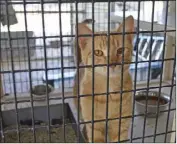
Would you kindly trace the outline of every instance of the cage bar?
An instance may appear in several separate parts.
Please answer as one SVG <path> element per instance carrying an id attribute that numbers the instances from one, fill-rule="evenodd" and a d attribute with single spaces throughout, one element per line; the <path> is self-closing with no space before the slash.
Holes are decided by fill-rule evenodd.
<path id="1" fill-rule="evenodd" d="M 13 70 L 14 72 L 13 58 L 13 54 L 11 50 L 11 64 L 13 81 L 14 95 L 15 99 L 14 97 L 15 101 L 15 106 L 16 118 L 17 130 L 18 138 L 18 142 L 20 142 L 20 137 L 19 128 L 19 124 L 18 111 L 17 100 L 16 89 L 15 80 L 15 76 Z M 6 0 L 5 2 L 7 17 L 6 18 L 7 22 L 8 34 L 8 42 L 11 49 L 12 49 L 11 38 L 10 29 L 9 18 L 8 14 L 9 16 L 8 8 L 8 4 Z"/>
<path id="2" fill-rule="evenodd" d="M 122 42 L 123 46 L 122 44 L 123 50 L 122 54 L 121 67 L 121 81 L 120 96 L 120 108 L 119 112 L 120 116 L 118 131 L 119 137 L 118 135 L 119 142 L 120 140 L 121 126 L 122 112 L 122 96 L 123 92 L 122 94 L 123 88 L 123 83 L 124 85 L 123 80 L 124 66 L 124 58 L 125 44 L 125 11 L 126 1 L 123 1 L 123 29 L 122 33 L 123 37 Z"/>
<path id="3" fill-rule="evenodd" d="M 108 131 L 108 112 L 109 104 L 108 106 L 109 101 L 109 97 L 108 99 L 110 93 L 109 92 L 109 68 L 110 64 L 109 66 L 110 54 L 110 1 L 108 1 L 108 28 L 107 39 L 108 37 L 107 46 L 107 56 L 108 54 L 107 59 L 107 87 L 106 102 L 106 117 L 105 130 L 106 128 L 105 133 L 105 141 L 107 144 L 107 139 L 108 135 L 107 137 Z"/>
<path id="4" fill-rule="evenodd" d="M 130 141 L 132 144 L 133 140 L 133 131 L 134 117 L 135 109 L 134 111 L 135 107 L 135 98 L 136 92 L 137 86 L 136 88 L 137 78 L 137 64 L 139 63 L 135 63 L 135 72 L 134 87 L 133 101 L 132 116 L 133 114 L 132 118 L 131 131 L 131 136 Z M 139 24 L 140 18 L 139 20 L 140 14 L 140 3 L 142 2 L 138 1 L 138 18 L 137 22 L 138 20 L 137 27 L 137 37 L 135 47 L 137 47 L 136 50 L 136 61 L 138 61 L 138 50 L 139 40 L 138 42 L 139 34 Z"/>
<path id="5" fill-rule="evenodd" d="M 150 49 L 149 62 L 148 73 L 147 88 L 146 103 L 146 107 L 145 114 L 147 114 L 147 107 L 148 95 L 149 91 L 150 79 L 151 63 L 151 58 L 152 60 L 151 56 L 152 58 L 152 39 L 153 33 L 154 19 L 154 15 L 155 1 L 152 1 L 152 6 L 153 4 L 152 9 L 152 13 L 151 20 L 152 18 L 151 24 L 151 28 L 152 34 L 151 32 L 150 46 L 151 44 Z M 142 143 L 144 143 L 144 139 L 146 127 L 146 123 L 147 115 L 145 115 L 143 129 L 143 134 Z"/>
<path id="6" fill-rule="evenodd" d="M 94 140 L 94 94 L 95 96 L 94 89 L 95 89 L 94 86 L 95 88 L 94 77 L 95 79 L 94 66 L 95 61 L 94 57 L 94 53 L 95 45 L 94 47 L 95 42 L 94 44 L 94 37 L 95 39 L 94 35 L 95 31 L 95 29 L 94 25 L 95 27 L 94 22 L 95 19 L 94 14 L 94 6 L 95 0 L 92 0 L 92 137 L 91 141 L 93 144 Z"/>
<path id="7" fill-rule="evenodd" d="M 48 86 L 48 71 L 47 66 L 48 68 L 47 61 L 47 57 L 46 46 L 45 31 L 45 24 L 44 19 L 45 21 L 43 10 L 44 12 L 44 0 L 41 0 L 41 4 L 42 18 L 42 25 L 43 39 L 44 51 L 45 63 L 44 61 L 45 65 L 45 69 L 46 83 L 47 87 L 46 85 L 46 92 L 47 106 L 47 110 L 48 124 L 47 131 L 48 129 L 48 134 L 49 142 L 51 142 L 51 137 L 50 132 L 51 134 L 50 121 L 50 114 L 49 101 Z"/>
<path id="8" fill-rule="evenodd" d="M 77 78 L 76 80 L 79 85 L 80 78 L 79 80 L 79 70 L 80 66 L 79 59 L 79 48 L 78 33 L 78 12 L 77 14 L 78 10 L 78 1 L 76 0 L 75 4 L 76 12 L 76 34 L 75 32 L 76 38 L 76 55 L 77 59 L 76 57 L 77 61 L 76 66 L 77 74 Z M 77 141 L 80 142 L 80 88 L 78 84 L 77 86 L 77 105 L 78 109 L 77 120 Z"/>
<path id="9" fill-rule="evenodd" d="M 169 118 L 171 117 L 169 117 L 171 110 L 170 111 L 172 98 L 173 87 L 171 87 L 170 94 L 170 101 L 169 105 L 167 118 L 166 129 L 165 134 L 166 132 L 164 141 L 166 144 L 167 140 L 167 135 L 169 123 Z M 175 69 L 176 65 L 176 61 L 174 61 L 173 69 L 174 67 L 173 71 L 171 84 L 172 83 L 173 85 L 174 81 Z M 176 58 L 176 53 L 175 56 Z M 156 134 L 156 133 L 155 132 L 155 134 Z"/>
<path id="10" fill-rule="evenodd" d="M 30 56 L 29 44 L 28 37 L 28 32 L 27 34 L 28 30 L 27 19 L 26 6 L 26 2 L 25 4 L 26 0 L 23 0 L 24 12 L 25 25 L 25 29 L 26 33 L 25 31 L 26 36 L 25 34 L 26 43 L 28 50 L 28 55 L 27 53 L 28 57 L 28 64 L 29 70 L 28 68 L 29 73 L 29 77 L 30 81 L 29 80 L 30 84 L 30 91 L 31 105 L 32 120 L 32 124 L 33 136 L 34 142 L 36 142 L 35 127 L 34 112 L 34 108 L 33 101 L 34 103 L 32 92 L 32 80 L 31 76 L 32 78 L 30 70 L 31 69 Z"/>
<path id="11" fill-rule="evenodd" d="M 1 142 L 8 142 L 7 134 L 16 133 L 16 142 L 22 142 L 23 131 L 31 131 L 31 142 L 39 142 L 37 134 L 39 130 L 47 130 L 46 136 L 47 142 L 55 142 L 53 135 L 55 128 L 60 129 L 61 134 L 58 134 L 62 142 L 68 142 L 68 134 L 73 130 L 75 138 L 74 142 L 87 142 L 87 134 L 85 130 L 86 125 L 88 124 L 93 128 L 90 133 L 92 143 L 95 139 L 94 136 L 95 125 L 99 123 L 104 123 L 104 134 L 105 142 L 110 142 L 108 134 L 109 132 L 109 123 L 114 120 L 118 121 L 116 129 L 118 133 L 119 142 L 169 142 L 170 136 L 177 132 L 171 129 L 172 114 L 177 111 L 173 101 L 176 74 L 176 54 L 167 57 L 165 52 L 169 52 L 166 46 L 166 42 L 169 43 L 168 38 L 174 38 L 176 30 L 174 26 L 168 25 L 167 21 L 169 16 L 168 5 L 171 1 L 176 2 L 173 0 L 157 0 L 153 1 L 149 0 L 123 0 L 119 1 L 111 0 L 71 0 L 38 0 L 34 1 L 28 0 L 0 0 L 0 6 L 5 5 L 7 16 L 3 16 L 0 9 L 0 22 L 5 18 L 8 26 L 1 25 L 0 38 L 0 55 L 1 60 L 0 71 L 2 78 L 0 82 L 4 94 L 1 98 L 0 102 L 1 106 L 0 111 L 0 136 Z M 138 113 L 137 108 L 136 93 L 140 91 L 146 91 L 148 94 L 151 90 L 159 92 L 157 107 L 157 113 L 151 128 L 147 125 L 148 119 L 148 96 L 146 96 L 145 103 L 145 113 Z M 122 42 L 123 46 L 122 59 L 122 63 L 110 63 L 110 37 L 114 35 L 120 35 L 123 37 Z M 91 37 L 90 49 L 92 53 L 92 65 L 80 65 L 79 56 L 79 37 Z M 100 36 L 104 36 L 107 40 L 107 60 L 106 64 L 97 64 L 94 56 L 95 44 L 95 39 Z M 92 69 L 92 92 L 89 94 L 80 94 L 80 69 L 86 69 L 88 68 Z M 109 79 L 110 73 L 109 66 L 117 65 L 121 67 L 120 91 L 110 91 L 110 83 Z M 95 89 L 96 68 L 105 66 L 107 68 L 106 87 L 106 91 L 97 93 Z M 112 94 L 120 94 L 119 109 L 120 116 L 115 118 L 109 118 L 109 96 Z M 135 34 L 132 61 L 128 62 L 124 61 L 125 35 Z M 85 98 L 90 97 L 92 105 L 90 112 L 92 118 L 88 121 L 81 119 L 80 104 L 80 98 Z M 95 98 L 103 94 L 106 98 L 105 107 L 105 117 L 99 120 L 95 118 Z M 123 116 L 123 96 L 127 93 L 132 93 L 133 98 L 131 115 Z M 130 64 L 130 71 L 133 81 L 133 88 L 130 90 L 123 90 L 124 78 L 124 65 Z M 83 20 L 88 18 L 93 20 L 90 24 L 92 28 L 92 34 L 80 35 L 78 29 L 78 24 Z M 38 84 L 52 85 L 52 92 L 46 86 L 45 94 L 40 97 L 35 97 L 33 93 L 33 85 Z M 121 141 L 122 122 L 127 119 L 131 119 L 130 132 L 130 136 L 128 139 Z M 125 27 L 125 19 L 128 13 L 133 14 L 135 21 L 135 30 L 132 32 L 126 32 Z M 142 10 L 146 1 L 152 4 L 151 22 L 145 21 L 140 17 L 146 13 Z M 168 97 L 169 98 L 168 109 L 160 110 L 160 96 L 166 88 L 169 92 Z M 10 17 L 12 16 L 8 9 L 11 4 L 15 9 L 15 13 L 20 24 L 20 28 L 16 28 L 16 25 L 10 26 Z M 165 13 L 164 24 L 160 24 L 155 20 L 157 15 L 156 6 L 159 2 L 163 2 L 163 10 L 159 10 L 160 18 L 162 11 Z M 123 22 L 123 32 L 112 32 L 112 30 L 119 22 Z M 163 132 L 158 126 L 160 119 L 160 115 L 167 116 L 163 125 L 164 129 Z M 23 127 L 21 121 L 30 117 L 31 122 L 29 127 Z M 44 105 L 45 112 L 43 114 L 44 118 L 39 118 L 37 111 L 43 107 L 40 105 Z M 19 54 L 22 49 L 27 51 L 23 53 L 24 61 L 21 57 L 15 58 L 15 50 Z M 76 96 L 71 93 L 73 87 L 71 83 L 77 82 L 76 88 L 78 92 Z M 37 30 L 32 29 L 31 22 L 32 20 L 39 26 Z M 58 109 L 58 114 L 54 114 L 52 106 L 62 106 Z M 137 119 L 141 117 L 141 129 L 137 130 Z M 28 116 L 21 115 L 21 111 L 26 111 L 26 108 L 30 112 Z M 73 106 L 72 101 L 77 98 L 77 109 Z M 37 119 L 43 119 L 42 123 L 47 125 L 36 124 Z M 10 123 L 13 119 L 14 128 L 9 128 Z M 74 63 L 74 47 L 77 61 L 78 62 Z M 51 24 L 50 19 L 55 25 L 54 27 L 47 27 Z M 170 68 L 168 78 L 166 77 L 168 68 Z M 154 52 L 158 53 L 158 58 L 154 56 Z M 171 64 L 167 69 L 166 65 L 167 62 Z M 35 54 L 34 58 L 31 54 L 32 50 Z M 68 126 L 72 126 L 72 130 L 67 129 Z M 31 47 L 31 41 L 36 43 Z M 38 19 L 29 19 L 33 16 Z M 104 33 L 95 33 L 104 30 Z M 158 138 L 163 136 L 164 140 Z M 32 31 L 34 35 L 28 33 Z M 53 124 L 55 120 L 58 124 Z M 9 119 L 5 118 L 8 114 Z M 16 48 L 13 47 L 15 42 Z M 114 20 L 117 16 L 118 20 Z M 146 24 L 143 28 L 142 24 Z M 19 31 L 24 34 L 17 33 Z M 150 129 L 153 132 L 149 133 Z"/>
<path id="12" fill-rule="evenodd" d="M 154 134 L 154 143 L 156 140 L 156 135 L 157 129 L 156 131 L 157 127 L 158 119 L 159 111 L 158 113 L 159 109 L 159 98 L 158 100 L 158 104 L 157 111 L 156 120 Z M 168 5 L 169 1 L 167 0 L 166 7 L 165 23 L 164 32 L 167 28 L 167 24 L 168 16 Z M 162 60 L 162 71 L 160 75 L 160 79 L 159 92 L 159 97 L 161 93 L 162 78 L 163 74 L 163 69 L 164 63 Z M 165 37 L 164 42 L 162 55 L 162 59 L 164 59 L 165 53 L 165 49 L 166 37 L 166 33 L 164 33 L 164 39 Z"/>
<path id="13" fill-rule="evenodd" d="M 59 3 L 59 20 L 60 34 L 61 38 L 60 36 L 60 44 L 61 50 L 60 48 L 61 54 L 61 70 L 62 84 L 62 106 L 63 120 L 63 136 L 64 142 L 66 142 L 66 138 L 65 133 L 66 135 L 65 126 L 65 115 L 64 102 L 65 104 L 64 97 L 65 97 L 64 90 L 64 71 L 63 66 L 64 68 L 63 64 L 64 66 L 63 61 L 63 47 L 62 49 L 63 45 L 63 44 L 62 40 L 63 42 L 62 37 L 62 29 L 63 25 L 62 27 L 61 11 L 61 4 L 59 1 L 58 5 Z"/>
<path id="14" fill-rule="evenodd" d="M 13 1 L 7 0 L 8 4 L 21 4 L 21 2 L 19 1 Z M 74 3 L 78 0 L 67 1 L 69 0 L 62 0 L 59 2 L 64 3 Z M 56 0 L 51 0 L 49 1 L 45 0 L 44 2 L 45 4 L 50 3 L 58 3 L 58 1 Z M 32 1 L 27 1 L 27 4 L 40 4 L 40 1 L 36 1 L 32 2 L 34 1 L 30 2 Z M 83 0 L 78 1 L 81 3 L 90 3 L 93 1 L 91 0 L 87 0 L 89 1 Z M 97 0 L 94 2 L 98 2 L 102 3 L 103 2 L 108 2 L 105 0 Z M 134 0 L 126 0 L 128 2 L 134 2 L 139 0 L 132 1 Z M 112 0 L 109 2 L 118 2 L 116 0 Z M 149 0 L 142 0 L 142 2 L 151 1 Z M 167 1 L 165 0 L 155 0 L 158 1 Z M 120 0 L 120 2 L 123 2 L 124 0 Z M 169 0 L 172 1 L 176 1 L 174 0 Z"/>

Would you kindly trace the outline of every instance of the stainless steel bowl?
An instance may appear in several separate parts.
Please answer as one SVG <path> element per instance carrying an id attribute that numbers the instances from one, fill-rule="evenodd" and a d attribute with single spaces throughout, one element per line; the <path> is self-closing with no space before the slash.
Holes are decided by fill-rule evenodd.
<path id="1" fill-rule="evenodd" d="M 161 93 L 159 97 L 159 93 L 154 91 L 149 91 L 147 94 L 147 91 L 140 91 L 139 93 L 138 91 L 135 97 L 135 106 L 136 110 L 138 113 L 139 114 L 143 114 L 147 116 L 148 117 L 156 117 L 157 113 L 158 101 L 158 97 L 160 98 L 159 101 L 159 112 L 167 109 L 169 104 L 170 98 L 167 94 Z M 147 103 L 147 114 L 146 111 L 146 95 L 148 100 Z M 159 113 L 159 117 L 161 114 L 163 113 Z"/>

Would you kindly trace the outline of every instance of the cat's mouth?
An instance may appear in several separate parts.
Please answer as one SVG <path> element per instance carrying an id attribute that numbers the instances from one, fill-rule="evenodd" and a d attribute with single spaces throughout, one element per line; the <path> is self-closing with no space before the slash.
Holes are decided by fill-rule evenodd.
<path id="1" fill-rule="evenodd" d="M 109 69 L 109 77 L 115 77 L 119 75 L 121 70 L 122 69 L 118 67 L 120 66 L 110 66 Z M 99 68 L 97 69 L 96 67 L 96 72 L 107 77 L 108 73 L 107 71 L 107 67 L 103 67 L 105 68 Z"/>
<path id="2" fill-rule="evenodd" d="M 119 75 L 120 71 L 118 68 L 118 66 L 114 67 L 110 67 L 109 70 L 109 75 L 110 77 L 114 77 Z"/>

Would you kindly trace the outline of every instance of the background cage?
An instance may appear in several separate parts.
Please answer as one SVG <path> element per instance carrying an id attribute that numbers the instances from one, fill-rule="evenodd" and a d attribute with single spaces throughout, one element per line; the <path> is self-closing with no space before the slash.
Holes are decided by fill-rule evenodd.
<path id="1" fill-rule="evenodd" d="M 112 30 L 123 20 L 123 11 L 125 11 L 125 16 L 133 15 L 135 19 L 135 26 L 137 33 L 134 39 L 134 49 L 130 71 L 135 85 L 136 91 L 141 90 L 151 89 L 167 93 L 173 100 L 169 105 L 169 109 L 165 111 L 162 117 L 158 117 L 158 121 L 151 119 L 144 120 L 144 118 L 135 113 L 134 117 L 133 132 L 131 136 L 133 142 L 155 142 L 174 141 L 173 137 L 176 130 L 172 125 L 174 121 L 176 108 L 175 103 L 176 90 L 175 76 L 175 63 L 176 59 L 175 50 L 176 45 L 175 38 L 176 29 L 174 20 L 176 16 L 175 9 L 176 1 L 171 0 L 167 1 L 163 0 L 151 1 L 146 0 L 142 1 L 109 1 L 69 1 L 65 0 L 61 1 L 53 0 L 3 0 L 0 2 L 1 8 L 1 29 L 0 33 L 1 71 L 1 88 L 2 92 L 1 99 L 1 141 L 7 142 L 6 134 L 13 131 L 17 133 L 16 137 L 17 141 L 20 140 L 20 131 L 22 131 L 21 122 L 28 119 L 45 121 L 48 126 L 35 126 L 33 122 L 28 129 L 34 135 L 37 128 L 47 129 L 48 141 L 50 141 L 52 127 L 61 127 L 61 120 L 62 124 L 63 136 L 61 141 L 65 142 L 64 138 L 67 134 L 67 126 L 72 125 L 76 132 L 76 137 L 74 142 L 79 139 L 84 141 L 83 130 L 83 124 L 78 125 L 77 112 L 72 103 L 72 89 L 74 76 L 76 68 L 73 52 L 74 47 L 75 25 L 85 19 L 91 19 L 94 14 L 95 23 L 94 25 L 95 31 L 108 31 L 108 22 Z M 55 90 L 48 94 L 38 97 L 33 96 L 30 92 L 32 87 L 43 83 L 51 84 Z M 10 15 L 17 17 L 17 23 L 11 25 L 11 19 Z M 17 127 L 6 130 L 6 125 L 13 125 Z M 57 126 L 51 123 L 57 119 Z M 168 21 L 166 21 L 166 12 L 167 10 Z M 13 7 L 14 11 L 10 10 L 9 6 Z M 6 26 L 2 23 L 6 20 Z M 145 126 L 139 127 L 140 123 Z M 34 141 L 38 138 L 34 136 Z M 58 114 L 55 110 L 59 109 Z M 110 22 L 108 15 L 110 15 Z"/>

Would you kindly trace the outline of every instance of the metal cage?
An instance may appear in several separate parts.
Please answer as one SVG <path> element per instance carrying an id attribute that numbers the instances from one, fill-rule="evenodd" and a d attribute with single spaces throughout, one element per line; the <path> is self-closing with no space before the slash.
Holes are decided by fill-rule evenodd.
<path id="1" fill-rule="evenodd" d="M 120 120 L 115 128 L 119 133 L 120 140 L 121 122 L 122 119 L 131 119 L 128 139 L 119 142 L 176 142 L 175 130 L 176 96 L 176 35 L 175 18 L 176 0 L 123 0 L 119 1 L 113 0 L 13 0 L 1 0 L 0 3 L 0 53 L 1 57 L 0 78 L 1 103 L 0 116 L 0 123 L 1 142 L 87 142 L 85 124 L 92 123 L 92 142 L 94 142 L 94 135 L 93 131 L 95 123 L 105 122 L 105 142 L 110 142 L 107 135 L 108 131 L 108 122 L 112 120 Z M 92 37 L 92 54 L 95 50 L 94 37 L 104 35 L 108 37 L 107 51 L 109 54 L 110 46 L 110 36 L 115 35 L 123 35 L 123 52 L 124 50 L 125 35 L 134 34 L 132 57 L 132 61 L 129 63 L 124 62 L 124 53 L 122 62 L 115 65 L 121 65 L 121 82 L 120 91 L 109 92 L 109 67 L 111 66 L 108 55 L 107 65 L 94 65 L 94 56 L 92 56 L 92 65 L 80 65 L 79 60 L 79 37 Z M 94 107 L 92 107 L 92 121 L 83 121 L 80 117 L 79 103 L 82 97 L 92 97 L 92 105 L 94 105 L 94 97 L 101 94 L 107 96 L 105 119 L 98 120 L 94 120 Z M 77 83 L 77 91 L 80 91 L 80 77 L 74 77 L 80 73 L 79 69 L 92 68 L 92 93 L 89 95 L 82 95 L 78 93 L 76 97 L 73 94 L 73 83 Z M 94 93 L 94 87 L 95 74 L 94 69 L 99 66 L 107 66 L 107 93 Z M 120 116 L 112 119 L 108 119 L 108 100 L 109 94 L 120 93 Z M 112 33 L 111 30 L 115 29 L 120 23 L 124 22 L 126 17 L 130 15 L 134 17 L 135 28 L 133 33 L 125 33 L 125 25 L 122 33 Z M 122 95 L 127 92 L 132 92 L 132 115 L 124 117 L 121 112 L 122 106 Z M 123 72 L 125 64 L 130 64 L 129 70 L 133 81 L 133 86 L 132 90 L 128 91 L 123 90 Z M 91 35 L 78 35 L 78 23 L 92 19 L 87 24 L 93 31 Z M 155 104 L 149 108 L 148 95 L 152 96 L 156 95 L 157 100 Z M 145 101 L 143 105 L 135 101 L 145 96 Z M 165 102 L 162 107 L 160 99 L 161 95 Z M 78 103 L 77 109 L 73 102 L 76 98 Z M 104 34 L 96 34 L 95 31 L 104 31 Z M 75 52 L 75 46 L 77 47 Z"/>

